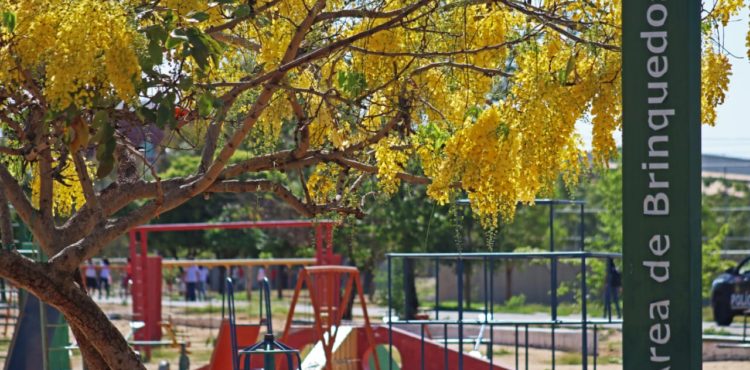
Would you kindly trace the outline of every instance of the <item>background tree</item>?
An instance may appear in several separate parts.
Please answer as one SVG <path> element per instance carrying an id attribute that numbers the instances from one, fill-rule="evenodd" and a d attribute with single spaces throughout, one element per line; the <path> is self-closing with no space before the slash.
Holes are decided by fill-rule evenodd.
<path id="1" fill-rule="evenodd" d="M 340 0 L 177 1 L 115 0 L 0 0 L 0 121 L 2 125 L 0 188 L 50 261 L 38 264 L 10 249 L 0 250 L 0 275 L 59 309 L 68 321 L 89 367 L 95 369 L 143 369 L 120 333 L 74 280 L 78 266 L 123 233 L 193 199 L 212 193 L 271 193 L 306 217 L 331 211 L 363 217 L 363 180 L 375 176 L 380 194 L 393 195 L 401 181 L 428 186 L 427 195 L 444 205 L 460 190 L 466 192 L 485 227 L 512 215 L 518 202 L 531 202 L 537 194 L 551 188 L 560 174 L 570 183 L 587 167 L 574 124 L 583 117 L 591 117 L 594 138 L 593 159 L 602 164 L 616 152 L 611 134 L 620 125 L 620 3 L 601 0 L 585 2 L 528 1 Z M 713 109 L 726 91 L 729 63 L 719 47 L 706 41 L 703 121 L 713 123 Z M 176 139 L 201 156 L 197 169 L 190 175 L 162 179 L 152 159 L 170 155 Z M 712 3 L 704 17 L 706 36 L 716 33 L 743 4 L 727 0 Z M 251 156 L 237 155 L 244 142 L 257 145 Z M 283 146 L 282 132 L 293 132 L 294 145 Z M 287 178 L 296 178 L 302 185 L 298 192 L 288 186 Z"/>

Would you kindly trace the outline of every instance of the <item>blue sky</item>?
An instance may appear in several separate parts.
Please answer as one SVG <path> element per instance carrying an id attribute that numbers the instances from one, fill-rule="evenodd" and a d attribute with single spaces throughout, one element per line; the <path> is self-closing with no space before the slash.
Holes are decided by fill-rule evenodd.
<path id="1" fill-rule="evenodd" d="M 742 15 L 729 24 L 725 31 L 724 47 L 730 54 L 730 61 L 733 65 L 729 88 L 725 102 L 717 110 L 717 124 L 713 127 L 703 125 L 702 130 L 702 153 L 707 154 L 713 154 L 750 159 L 750 106 L 750 62 L 747 57 L 747 48 L 745 44 L 745 37 L 748 31 L 748 22 L 747 13 L 743 11 Z M 579 122 L 577 128 L 588 148 L 590 148 L 591 134 L 591 125 Z M 621 142 L 621 132 L 616 132 L 616 140 L 619 146 Z"/>
<path id="2" fill-rule="evenodd" d="M 745 44 L 745 37 L 748 30 L 747 13 L 743 11 L 742 18 L 730 24 L 726 30 L 725 48 L 731 53 L 730 58 L 733 66 L 729 89 L 725 103 L 718 108 L 717 123 L 715 127 L 704 126 L 702 132 L 702 153 L 723 155 L 750 159 L 750 127 L 748 123 L 750 116 L 750 63 L 747 58 L 747 48 Z"/>

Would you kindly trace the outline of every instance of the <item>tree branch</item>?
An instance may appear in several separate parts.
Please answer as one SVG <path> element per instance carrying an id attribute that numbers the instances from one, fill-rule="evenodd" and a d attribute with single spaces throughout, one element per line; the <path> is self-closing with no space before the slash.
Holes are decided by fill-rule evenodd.
<path id="1" fill-rule="evenodd" d="M 46 238 L 47 232 L 42 226 L 40 213 L 32 207 L 31 203 L 20 186 L 4 165 L 0 162 L 0 184 L 6 198 L 13 206 L 16 212 L 21 219 L 29 228 L 36 237 L 42 236 Z"/>
<path id="2" fill-rule="evenodd" d="M 280 0 L 273 0 L 253 10 L 251 14 L 241 17 L 232 19 L 226 23 L 220 25 L 214 26 L 207 28 L 205 32 L 208 34 L 213 35 L 216 33 L 231 29 L 235 27 L 241 23 L 245 21 L 253 18 L 255 14 L 258 14 L 263 12 L 274 7 Z"/>
<path id="3" fill-rule="evenodd" d="M 23 151 L 20 149 L 7 147 L 5 146 L 0 146 L 0 154 L 2 154 L 10 156 L 19 156 L 23 155 Z"/>
<path id="4" fill-rule="evenodd" d="M 310 143 L 309 128 L 309 123 L 310 121 L 305 111 L 302 106 L 297 100 L 296 93 L 289 91 L 288 94 L 288 100 L 297 119 L 297 127 L 295 139 L 297 146 L 292 153 L 292 157 L 298 158 L 308 151 Z"/>
<path id="5" fill-rule="evenodd" d="M 212 33 L 211 34 L 214 38 L 218 40 L 238 47 L 257 52 L 261 50 L 261 45 L 256 42 L 239 36 L 226 34 L 220 32 Z"/>
<path id="6" fill-rule="evenodd" d="M 370 36 L 381 31 L 388 29 L 403 21 L 403 19 L 434 0 L 420 0 L 412 5 L 402 8 L 396 16 L 389 20 L 379 25 L 368 30 L 334 42 L 309 52 L 289 61 L 282 61 L 281 65 L 276 69 L 254 78 L 234 84 L 234 88 L 223 97 L 224 100 L 232 101 L 243 92 L 273 78 L 279 73 L 286 73 L 286 72 L 343 48 L 359 40 Z"/>
<path id="7" fill-rule="evenodd" d="M 95 212 L 101 217 L 102 212 L 100 203 L 93 186 L 93 183 L 90 177 L 84 160 L 80 150 L 73 154 L 73 158 L 75 167 L 87 204 L 91 204 Z"/>
<path id="8" fill-rule="evenodd" d="M 223 120 L 212 120 L 207 130 L 205 144 L 201 156 L 201 161 L 198 169 L 198 173 L 201 174 L 206 172 L 213 162 L 213 158 L 215 154 L 219 137 L 223 124 Z M 229 107 L 221 109 L 229 110 Z"/>
<path id="9" fill-rule="evenodd" d="M 12 226 L 12 220 L 7 197 L 6 196 L 4 188 L 0 188 L 0 243 L 4 249 L 11 249 L 14 243 L 14 238 Z"/>
<path id="10" fill-rule="evenodd" d="M 269 192 L 274 194 L 293 208 L 298 212 L 305 217 L 314 217 L 316 209 L 314 205 L 306 204 L 299 199 L 287 188 L 277 183 L 267 180 L 255 180 L 233 181 L 223 181 L 215 184 L 206 190 L 207 193 L 239 193 L 262 192 Z"/>
<path id="11" fill-rule="evenodd" d="M 109 369 L 109 367 L 106 363 L 101 355 L 89 341 L 85 334 L 74 325 L 70 324 L 70 328 L 75 338 L 83 358 L 83 360 L 88 369 Z"/>
<path id="12" fill-rule="evenodd" d="M 430 69 L 441 67 L 446 67 L 464 69 L 472 70 L 483 74 L 489 77 L 498 76 L 508 77 L 512 77 L 512 74 L 503 71 L 499 69 L 484 68 L 472 64 L 462 63 L 458 63 L 450 61 L 444 61 L 442 62 L 436 62 L 425 65 L 415 69 L 412 73 L 414 75 L 422 73 Z"/>

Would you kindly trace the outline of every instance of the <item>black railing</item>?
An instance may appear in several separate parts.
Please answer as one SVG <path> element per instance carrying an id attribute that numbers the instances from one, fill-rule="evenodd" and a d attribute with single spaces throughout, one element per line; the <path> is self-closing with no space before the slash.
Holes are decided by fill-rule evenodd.
<path id="1" fill-rule="evenodd" d="M 434 326 L 442 327 L 443 339 L 431 339 L 444 345 L 443 359 L 444 369 L 448 370 L 449 345 L 457 345 L 458 355 L 457 365 L 459 370 L 464 370 L 464 345 L 473 345 L 474 356 L 482 345 L 486 346 L 485 360 L 489 363 L 488 368 L 492 369 L 495 364 L 494 353 L 494 346 L 499 345 L 495 337 L 495 328 L 512 328 L 515 366 L 518 370 L 522 359 L 525 369 L 529 369 L 529 331 L 547 327 L 550 332 L 551 365 L 554 370 L 556 363 L 556 330 L 561 328 L 578 329 L 581 333 L 581 364 L 583 369 L 588 369 L 589 343 L 588 332 L 591 328 L 593 333 L 592 352 L 594 369 L 596 369 L 598 353 L 598 331 L 603 325 L 612 326 L 620 325 L 622 321 L 609 316 L 602 319 L 593 319 L 589 317 L 587 307 L 588 288 L 587 284 L 588 260 L 597 259 L 619 259 L 622 255 L 614 253 L 575 251 L 555 252 L 503 253 L 392 253 L 387 255 L 388 294 L 388 305 L 389 353 L 393 359 L 393 328 L 399 326 L 403 327 L 419 325 L 419 333 L 422 343 L 420 350 L 423 365 L 425 363 L 424 344 L 427 339 L 425 329 Z M 550 267 L 550 318 L 542 320 L 499 320 L 495 319 L 494 268 L 497 261 L 526 260 L 531 261 L 548 260 Z M 409 319 L 401 320 L 394 317 L 393 261 L 405 259 L 426 260 L 434 263 L 435 286 L 434 311 L 434 319 Z M 577 278 L 579 284 L 580 294 L 577 300 L 581 310 L 580 319 L 560 318 L 558 314 L 558 279 L 556 266 L 559 260 L 570 260 L 580 262 L 580 272 Z M 464 315 L 467 310 L 465 303 L 464 279 L 466 279 L 465 264 L 476 260 L 482 264 L 483 278 L 483 301 L 482 314 L 478 320 L 467 320 Z M 440 319 L 440 265 L 448 263 L 454 264 L 456 274 L 458 303 L 455 311 L 450 310 L 457 318 Z M 478 328 L 479 335 L 472 338 L 465 335 L 467 328 Z M 456 338 L 451 337 L 452 332 L 451 328 L 455 328 Z M 391 361 L 388 370 L 393 370 Z M 523 341 L 519 336 L 523 331 Z M 488 330 L 488 336 L 483 335 Z"/>

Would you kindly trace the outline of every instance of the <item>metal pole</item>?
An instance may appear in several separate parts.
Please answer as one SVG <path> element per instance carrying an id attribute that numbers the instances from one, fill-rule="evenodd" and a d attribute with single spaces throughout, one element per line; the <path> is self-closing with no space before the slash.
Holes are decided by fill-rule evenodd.
<path id="1" fill-rule="evenodd" d="M 552 358 L 552 369 L 554 370 L 556 367 L 556 350 L 555 325 L 553 322 L 551 332 L 551 346 L 552 354 L 551 352 Z"/>
<path id="2" fill-rule="evenodd" d="M 447 327 L 447 323 L 443 323 L 444 334 L 443 339 L 444 347 L 444 370 L 448 370 L 449 368 L 448 361 L 449 363 L 448 350 L 448 342 Z"/>
<path id="3" fill-rule="evenodd" d="M 553 321 L 557 320 L 557 262 L 556 257 L 552 256 L 550 261 L 551 267 L 551 313 Z M 550 252 L 555 252 L 554 239 L 554 219 L 555 215 L 554 208 L 554 202 L 550 202 L 549 218 L 549 222 Z"/>
<path id="4" fill-rule="evenodd" d="M 425 324 L 421 324 L 420 327 L 420 335 L 421 339 L 420 344 L 420 350 L 421 366 L 421 370 L 425 370 L 425 334 L 424 330 Z"/>
<path id="5" fill-rule="evenodd" d="M 516 323 L 515 328 L 515 369 L 519 369 L 519 327 Z"/>
<path id="6" fill-rule="evenodd" d="M 490 312 L 494 314 L 494 258 L 491 258 L 490 261 L 490 267 L 489 265 L 490 273 L 489 272 L 490 279 Z"/>
<path id="7" fill-rule="evenodd" d="M 463 370 L 463 292 L 463 282 L 464 278 L 463 273 L 464 268 L 463 263 L 463 259 L 459 256 L 457 268 L 458 276 L 458 325 L 459 345 L 458 368 L 459 370 Z"/>
<path id="8" fill-rule="evenodd" d="M 525 324 L 525 332 L 524 336 L 525 344 L 525 366 L 526 370 L 530 369 L 529 368 L 529 352 L 528 333 L 528 324 Z"/>
<path id="9" fill-rule="evenodd" d="M 393 305 L 392 296 L 392 259 L 389 255 L 387 260 L 388 278 L 388 333 L 389 355 L 390 357 L 388 366 L 389 370 L 393 370 L 393 364 L 392 357 L 393 359 L 392 346 L 393 341 L 392 330 L 392 303 Z M 377 352 L 373 354 L 377 357 Z"/>
<path id="10" fill-rule="evenodd" d="M 435 258 L 435 267 L 434 267 L 436 283 L 435 302 L 435 320 L 439 320 L 439 296 L 440 288 L 439 263 L 439 259 Z"/>
<path id="11" fill-rule="evenodd" d="M 586 272 L 586 258 L 584 254 L 581 259 L 581 298 L 582 314 L 581 312 L 582 320 L 582 369 L 586 370 L 588 367 L 588 363 L 587 328 L 587 295 Z"/>
<path id="12" fill-rule="evenodd" d="M 588 369 L 588 339 L 587 326 L 588 322 L 587 315 L 587 281 L 586 258 L 584 254 L 581 259 L 581 285 L 582 327 L 582 369 Z M 580 221 L 579 225 L 580 243 L 580 251 L 585 253 L 585 224 L 584 220 L 585 214 L 585 203 L 580 203 Z"/>
<path id="13" fill-rule="evenodd" d="M 488 271 L 487 258 L 485 255 L 482 260 L 483 262 L 483 277 L 484 283 L 483 281 L 484 309 L 483 307 L 484 312 L 485 324 L 489 320 L 488 313 L 488 300 L 489 296 L 488 287 L 489 287 L 488 280 Z"/>
<path id="14" fill-rule="evenodd" d="M 494 366 L 494 331 L 495 327 L 493 323 L 489 325 L 490 329 L 490 340 L 488 354 L 490 365 L 491 370 Z M 493 320 L 494 322 L 494 318 L 493 316 Z"/>

